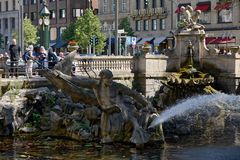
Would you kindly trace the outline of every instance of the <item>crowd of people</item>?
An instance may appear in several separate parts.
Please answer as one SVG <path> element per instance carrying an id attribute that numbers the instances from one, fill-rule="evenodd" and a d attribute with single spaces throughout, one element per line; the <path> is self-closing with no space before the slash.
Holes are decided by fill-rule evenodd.
<path id="1" fill-rule="evenodd" d="M 47 51 L 43 45 L 39 48 L 34 48 L 34 46 L 33 45 L 29 45 L 26 49 L 24 53 L 21 52 L 21 50 L 20 46 L 16 44 L 16 39 L 12 39 L 12 43 L 9 47 L 9 52 L 5 52 L 1 54 L 0 53 L 0 58 L 3 57 L 8 57 L 10 60 L 10 76 L 11 78 L 15 77 L 18 78 L 19 74 L 19 61 L 23 61 L 25 65 L 25 70 L 27 78 L 31 78 L 34 76 L 33 71 L 33 69 L 40 69 L 47 68 L 52 69 L 56 63 L 60 61 L 65 57 L 65 53 L 63 52 L 59 52 L 58 54 L 50 47 Z"/>

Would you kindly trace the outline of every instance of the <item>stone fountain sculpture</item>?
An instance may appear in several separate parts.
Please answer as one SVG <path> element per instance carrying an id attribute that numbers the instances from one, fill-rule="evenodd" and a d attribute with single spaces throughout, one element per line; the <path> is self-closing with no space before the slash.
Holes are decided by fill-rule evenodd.
<path id="1" fill-rule="evenodd" d="M 183 64 L 183 67 L 181 67 L 179 72 L 171 73 L 167 78 L 166 82 L 162 82 L 163 84 L 159 91 L 154 98 L 155 103 L 157 108 L 160 108 L 161 110 L 165 109 L 165 107 L 173 104 L 178 100 L 187 98 L 195 95 L 196 94 L 212 94 L 218 92 L 218 91 L 214 89 L 211 85 L 213 85 L 214 81 L 214 76 L 213 78 L 210 74 L 201 72 L 196 69 L 199 67 L 199 63 L 194 61 L 193 56 L 195 53 L 194 47 L 191 41 L 191 40 L 188 41 L 187 52 L 187 56 L 186 60 Z"/>
<path id="2" fill-rule="evenodd" d="M 53 70 L 46 69 L 42 71 L 43 76 L 44 76 L 49 80 L 58 88 L 63 90 L 63 91 L 71 96 L 73 100 L 83 103 L 98 106 L 101 111 L 102 111 L 101 118 L 100 130 L 101 134 L 101 141 L 104 143 L 114 142 L 116 141 L 131 142 L 139 146 L 150 141 L 153 134 L 156 141 L 156 135 L 158 135 L 158 140 L 164 141 L 162 132 L 161 128 L 153 131 L 147 130 L 148 126 L 157 114 L 157 111 L 151 105 L 144 96 L 137 92 L 119 83 L 113 82 L 113 73 L 109 70 L 102 70 L 99 75 L 100 79 L 97 79 L 80 76 L 70 76 L 71 67 L 66 67 L 71 66 L 72 60 L 76 53 L 76 50 L 67 56 L 61 63 L 57 64 Z M 71 65 L 66 65 L 66 63 L 70 64 Z"/>
<path id="3" fill-rule="evenodd" d="M 204 26 L 198 23 L 197 22 L 201 13 L 201 10 L 198 10 L 194 11 L 192 7 L 189 5 L 185 6 L 187 7 L 182 6 L 180 9 L 183 15 L 183 17 L 178 24 L 179 29 L 181 29 L 178 31 L 183 30 L 189 31 L 196 30 L 200 30 L 198 29 L 203 30 L 205 27 Z"/>

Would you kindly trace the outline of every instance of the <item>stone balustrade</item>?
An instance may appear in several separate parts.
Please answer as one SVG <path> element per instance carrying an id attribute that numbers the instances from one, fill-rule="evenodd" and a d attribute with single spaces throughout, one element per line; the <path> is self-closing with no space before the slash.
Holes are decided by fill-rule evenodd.
<path id="1" fill-rule="evenodd" d="M 134 67 L 134 63 L 133 58 L 132 56 L 76 56 L 74 62 L 75 67 L 76 65 L 76 69 L 75 74 L 80 75 L 85 75 L 87 71 L 89 73 L 87 74 L 92 74 L 92 72 L 96 75 L 94 76 L 98 75 L 99 72 L 104 69 L 108 69 L 112 71 L 115 77 L 125 77 L 129 76 L 132 77 L 132 71 Z"/>

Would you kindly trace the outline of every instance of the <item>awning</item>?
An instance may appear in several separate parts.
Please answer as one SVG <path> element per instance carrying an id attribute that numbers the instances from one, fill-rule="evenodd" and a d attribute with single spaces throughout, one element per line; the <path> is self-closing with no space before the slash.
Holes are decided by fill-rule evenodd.
<path id="1" fill-rule="evenodd" d="M 158 45 L 166 39 L 166 37 L 164 36 L 160 36 L 162 37 L 157 37 L 152 41 L 154 41 L 154 45 Z"/>
<path id="2" fill-rule="evenodd" d="M 210 9 L 210 5 L 208 4 L 198 4 L 196 8 L 194 9 L 197 10 L 202 10 L 200 11 L 205 12 L 209 10 Z"/>
<path id="3" fill-rule="evenodd" d="M 233 2 L 229 2 L 225 3 L 222 7 L 222 9 L 229 9 L 231 7 L 232 3 Z"/>
<path id="4" fill-rule="evenodd" d="M 221 44 L 232 43 L 236 43 L 236 39 L 234 36 L 233 38 L 227 37 L 224 38 L 220 37 L 206 37 L 205 41 L 206 39 L 206 44 Z"/>
<path id="5" fill-rule="evenodd" d="M 137 37 L 136 43 L 137 41 L 137 43 L 143 39 L 141 37 Z"/>
<path id="6" fill-rule="evenodd" d="M 233 2 L 227 2 L 223 3 L 217 3 L 215 8 L 214 9 L 219 11 L 225 9 L 229 9 L 231 7 L 232 3 Z"/>
<path id="7" fill-rule="evenodd" d="M 148 42 L 154 39 L 151 37 L 147 38 L 142 38 L 138 43 L 137 41 L 137 45 L 142 45 L 146 42 Z"/>
<path id="8" fill-rule="evenodd" d="M 179 6 L 175 11 L 176 14 L 177 12 L 177 14 L 181 13 L 181 10 Z"/>
<path id="9" fill-rule="evenodd" d="M 54 45 L 51 47 L 56 48 L 62 48 L 67 46 L 67 42 L 59 41 Z"/>
<path id="10" fill-rule="evenodd" d="M 55 45 L 57 43 L 55 42 L 50 42 L 49 45 L 51 47 Z"/>

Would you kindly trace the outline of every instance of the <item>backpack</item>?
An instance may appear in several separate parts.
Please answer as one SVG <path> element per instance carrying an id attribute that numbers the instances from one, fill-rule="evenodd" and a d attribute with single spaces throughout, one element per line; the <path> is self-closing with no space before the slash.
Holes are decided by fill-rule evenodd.
<path id="1" fill-rule="evenodd" d="M 22 58 L 26 63 L 30 58 L 29 52 L 25 52 L 22 57 Z"/>

